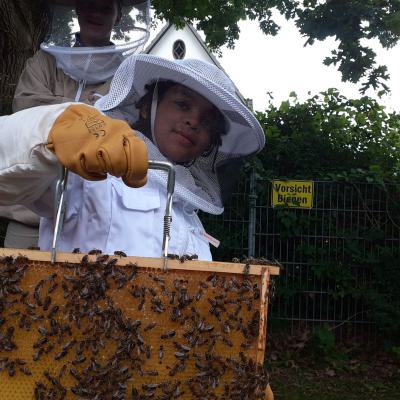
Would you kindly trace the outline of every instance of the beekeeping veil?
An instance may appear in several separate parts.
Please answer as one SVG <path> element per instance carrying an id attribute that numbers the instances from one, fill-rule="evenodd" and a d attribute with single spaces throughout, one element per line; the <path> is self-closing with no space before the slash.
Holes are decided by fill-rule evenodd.
<path id="1" fill-rule="evenodd" d="M 41 48 L 55 57 L 58 67 L 73 79 L 78 81 L 83 80 L 90 84 L 103 82 L 111 78 L 122 61 L 129 56 L 142 50 L 149 36 L 149 27 L 150 19 L 149 15 L 150 5 L 150 0 L 48 0 L 50 12 L 52 19 L 50 31 L 42 44 Z M 88 47 L 85 43 L 80 41 L 79 33 L 80 29 L 76 9 L 83 6 L 90 10 L 100 12 L 102 6 L 107 6 L 114 1 L 118 5 L 119 17 L 111 32 L 110 43 L 99 47 Z M 97 23 L 96 16 L 91 17 L 93 22 Z"/>
<path id="2" fill-rule="evenodd" d="M 244 105 L 237 95 L 233 84 L 223 71 L 214 65 L 198 60 L 191 59 L 177 60 L 172 61 L 158 57 L 145 54 L 131 56 L 121 64 L 112 81 L 109 93 L 96 102 L 95 106 L 110 116 L 127 120 L 131 125 L 139 119 L 139 112 L 135 106 L 138 100 L 146 94 L 145 85 L 165 80 L 173 81 L 185 86 L 201 95 L 215 106 L 223 115 L 225 122 L 225 134 L 221 136 L 222 142 L 212 153 L 197 158 L 190 166 L 176 165 L 176 180 L 175 193 L 194 207 L 213 214 L 223 213 L 224 182 L 238 172 L 231 167 L 240 160 L 261 150 L 265 144 L 265 136 L 263 130 L 251 111 Z M 148 147 L 150 159 L 166 160 L 158 149 L 148 138 L 144 137 Z M 162 172 L 151 170 L 148 174 L 166 185 L 166 177 Z"/>

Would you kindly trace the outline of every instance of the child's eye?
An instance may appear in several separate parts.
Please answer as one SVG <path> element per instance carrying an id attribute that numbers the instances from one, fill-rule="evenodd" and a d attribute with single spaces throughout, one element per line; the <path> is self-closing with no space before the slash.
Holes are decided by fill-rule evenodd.
<path id="1" fill-rule="evenodd" d="M 206 118 L 201 121 L 201 126 L 206 129 L 210 129 L 212 125 L 212 121 L 210 119 Z"/>
<path id="2" fill-rule="evenodd" d="M 190 106 L 186 101 L 176 100 L 175 103 L 180 109 L 185 110 L 189 110 L 190 108 Z"/>

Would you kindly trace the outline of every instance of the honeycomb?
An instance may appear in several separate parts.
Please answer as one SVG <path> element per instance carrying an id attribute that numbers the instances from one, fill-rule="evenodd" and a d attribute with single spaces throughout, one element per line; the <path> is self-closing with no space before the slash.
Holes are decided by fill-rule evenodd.
<path id="1" fill-rule="evenodd" d="M 131 257 L 69 254 L 64 261 L 52 265 L 41 256 L 36 259 L 22 255 L 6 255 L 0 256 L 0 396 L 1 400 L 36 399 L 158 399 L 264 399 L 269 377 L 262 367 L 265 340 L 266 294 L 269 276 L 267 267 L 252 266 L 239 272 L 232 272 L 220 263 L 203 263 L 199 261 L 170 261 L 170 269 L 166 273 L 142 257 L 138 263 Z"/>

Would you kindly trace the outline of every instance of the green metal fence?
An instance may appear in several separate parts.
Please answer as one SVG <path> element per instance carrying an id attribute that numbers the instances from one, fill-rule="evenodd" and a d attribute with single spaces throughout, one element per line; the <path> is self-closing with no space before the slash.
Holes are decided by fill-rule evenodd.
<path id="1" fill-rule="evenodd" d="M 365 183 L 333 182 L 314 181 L 314 206 L 310 209 L 291 209 L 271 206 L 271 182 L 267 180 L 257 180 L 253 177 L 239 184 L 223 215 L 219 216 L 200 215 L 207 231 L 221 241 L 221 248 L 212 250 L 216 260 L 228 260 L 245 255 L 277 261 L 282 265 L 281 275 L 277 280 L 276 296 L 271 306 L 271 319 L 273 324 L 283 324 L 293 331 L 299 328 L 311 328 L 325 324 L 335 329 L 338 338 L 361 336 L 368 341 L 375 340 L 377 314 L 374 297 L 384 295 L 379 293 L 387 268 L 394 278 L 400 276 L 400 262 L 396 262 L 400 256 L 400 192 L 395 185 L 381 185 Z"/>
<path id="2" fill-rule="evenodd" d="M 281 263 L 281 274 L 276 280 L 276 295 L 272 302 L 270 315 L 273 329 L 277 325 L 283 325 L 290 330 L 309 329 L 325 324 L 334 328 L 339 339 L 361 337 L 367 341 L 375 341 L 378 329 L 391 324 L 390 318 L 396 319 L 400 314 L 397 288 L 400 284 L 400 191 L 397 185 L 342 182 L 314 182 L 314 204 L 312 209 L 291 209 L 271 206 L 271 181 L 258 179 L 253 176 L 240 182 L 221 216 L 200 215 L 208 233 L 220 240 L 222 245 L 217 249 L 212 249 L 215 260 L 230 261 L 234 258 L 249 257 L 264 258 Z M 5 221 L 0 219 L 0 246 L 3 242 L 5 231 Z"/>

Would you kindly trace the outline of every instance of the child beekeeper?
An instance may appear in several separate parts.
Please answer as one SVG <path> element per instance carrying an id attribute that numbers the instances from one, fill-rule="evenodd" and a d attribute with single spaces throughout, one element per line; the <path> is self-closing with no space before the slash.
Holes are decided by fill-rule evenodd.
<path id="1" fill-rule="evenodd" d="M 222 214 L 225 185 L 237 171 L 234 167 L 245 157 L 260 151 L 265 146 L 264 133 L 256 119 L 236 95 L 234 86 L 228 77 L 216 66 L 197 60 L 170 60 L 148 55 L 133 55 L 123 62 L 114 76 L 109 93 L 96 103 L 96 108 L 80 103 L 70 103 L 32 108 L 0 119 L 0 205 L 23 204 L 42 216 L 39 243 L 42 250 L 51 249 L 54 220 L 54 185 L 62 165 L 70 170 L 67 192 L 67 209 L 58 247 L 59 251 L 71 251 L 78 246 L 82 252 L 97 248 L 108 254 L 120 249 L 129 255 L 159 257 L 161 253 L 167 178 L 165 172 L 147 169 L 147 160 L 170 161 L 175 165 L 176 177 L 169 252 L 176 254 L 197 254 L 199 259 L 211 260 L 209 245 L 202 225 L 197 215 L 197 209 L 212 214 Z"/>

